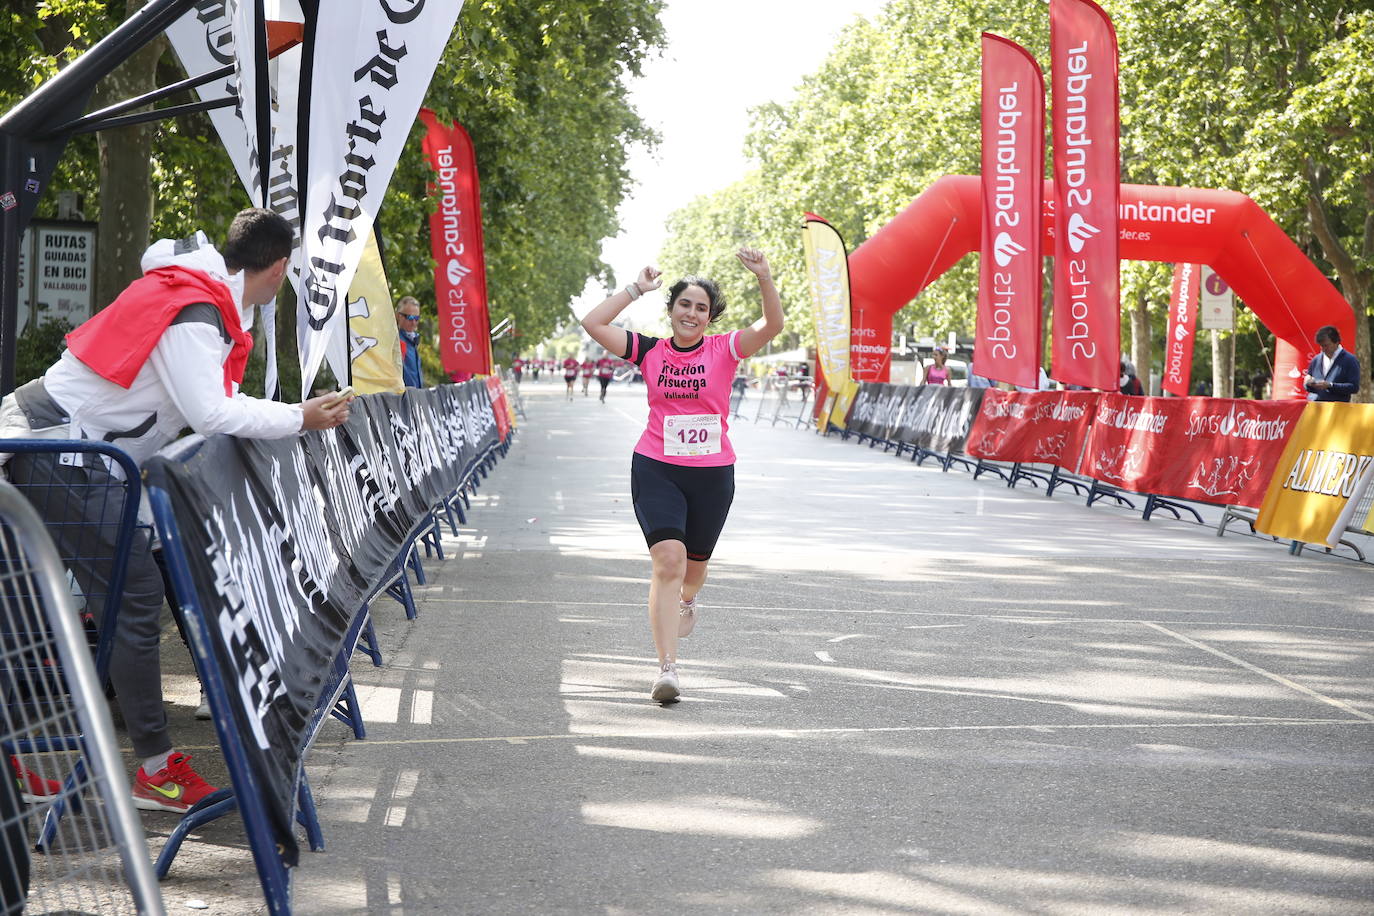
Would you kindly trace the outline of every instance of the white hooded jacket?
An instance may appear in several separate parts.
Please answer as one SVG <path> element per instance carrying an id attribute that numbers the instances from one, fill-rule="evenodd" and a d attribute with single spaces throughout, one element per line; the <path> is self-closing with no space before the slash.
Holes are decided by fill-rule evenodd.
<path id="1" fill-rule="evenodd" d="M 102 439 L 122 448 L 140 465 L 188 427 L 204 435 L 223 433 L 249 438 L 281 438 L 299 432 L 304 417 L 300 406 L 249 397 L 236 391 L 232 397 L 225 395 L 223 366 L 233 348 L 217 308 L 208 304 L 186 307 L 167 328 L 128 389 L 102 378 L 68 351 L 45 373 L 44 382 L 48 394 L 69 417 L 71 438 Z M 243 274 L 230 274 L 221 256 L 201 231 L 189 240 L 157 240 L 140 260 L 143 272 L 174 265 L 202 271 L 226 285 L 247 327 L 251 326 L 251 308 L 243 307 Z"/>

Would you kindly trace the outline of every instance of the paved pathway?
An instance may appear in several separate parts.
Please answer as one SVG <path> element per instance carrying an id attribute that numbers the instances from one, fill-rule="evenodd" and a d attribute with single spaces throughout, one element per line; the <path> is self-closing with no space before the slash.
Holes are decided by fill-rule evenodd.
<path id="1" fill-rule="evenodd" d="M 553 384 L 525 384 L 528 423 L 481 493 L 462 538 L 446 542 L 457 559 L 431 564 L 416 623 L 383 606 L 377 620 L 388 666 L 355 665 L 370 735 L 360 743 L 329 725 L 308 765 L 330 849 L 304 858 L 295 880 L 298 913 L 1368 913 L 1374 894 L 1374 684 L 1374 567 L 1317 555 L 1292 558 L 1274 542 L 1116 510 L 932 469 L 807 432 L 736 423 L 739 495 L 703 596 L 703 622 L 682 648 L 683 703 L 664 709 L 646 699 L 654 667 L 644 607 L 648 561 L 628 500 L 628 457 L 644 418 L 641 388 L 565 403 Z M 231 825 L 213 830 L 165 889 L 174 913 L 193 895 L 221 913 L 254 911 L 251 866 Z"/>

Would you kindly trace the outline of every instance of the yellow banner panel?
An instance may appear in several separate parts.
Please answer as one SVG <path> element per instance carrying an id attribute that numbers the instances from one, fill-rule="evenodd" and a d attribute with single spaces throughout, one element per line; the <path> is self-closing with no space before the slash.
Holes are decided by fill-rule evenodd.
<path id="1" fill-rule="evenodd" d="M 832 408 L 828 416 L 830 424 L 840 429 L 844 429 L 849 410 L 860 388 L 860 383 L 847 379 L 837 391 Z"/>
<path id="2" fill-rule="evenodd" d="M 1351 500 L 1374 473 L 1374 405 L 1333 402 L 1313 402 L 1306 406 L 1288 443 L 1266 493 L 1256 524 L 1258 531 L 1283 539 L 1335 546 L 1346 525 L 1359 522 L 1351 519 Z"/>

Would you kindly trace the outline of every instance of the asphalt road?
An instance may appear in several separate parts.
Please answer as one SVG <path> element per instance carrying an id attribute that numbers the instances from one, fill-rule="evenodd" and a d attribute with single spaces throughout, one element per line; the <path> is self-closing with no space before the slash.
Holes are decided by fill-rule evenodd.
<path id="1" fill-rule="evenodd" d="M 1094 505 L 1061 491 L 1053 499 L 778 425 L 735 423 L 738 495 L 707 584 L 698 632 L 682 644 L 683 703 L 662 708 L 647 699 L 655 667 L 645 611 L 648 559 L 628 499 L 629 455 L 643 422 L 642 389 L 615 389 L 608 404 L 526 382 L 527 423 L 475 502 L 462 537 L 445 541 L 449 559 L 429 564 L 417 622 L 380 603 L 376 615 L 387 666 L 353 665 L 370 735 L 360 743 L 331 723 L 307 762 L 329 849 L 304 856 L 294 880 L 298 914 L 391 913 L 1369 913 L 1374 895 L 1374 684 L 1374 566 L 1311 553 L 1295 559 L 1270 540 Z M 217 913 L 258 912 L 261 901 L 236 818 L 211 826 L 186 851 L 163 888 L 173 913 L 195 898 Z M 209 735 L 189 722 L 193 679 L 172 711 L 178 734 L 202 736 L 196 763 L 214 774 Z M 145 815 L 157 846 L 172 818 Z"/>

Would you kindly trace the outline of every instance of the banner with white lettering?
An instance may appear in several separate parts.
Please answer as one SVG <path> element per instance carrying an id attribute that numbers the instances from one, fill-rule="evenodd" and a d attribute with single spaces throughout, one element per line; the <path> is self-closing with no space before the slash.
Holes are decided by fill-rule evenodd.
<path id="1" fill-rule="evenodd" d="M 438 205 L 430 217 L 431 248 L 435 266 L 435 299 L 438 316 L 440 356 L 443 368 L 451 377 L 491 374 L 490 333 L 479 181 L 474 146 L 466 130 L 460 124 L 443 125 L 432 110 L 422 108 L 418 116 L 428 129 L 422 145 L 434 171 L 433 191 Z"/>
<path id="2" fill-rule="evenodd" d="M 997 461 L 1052 464 L 1076 473 L 1100 394 L 1087 391 L 1047 391 L 1013 392 L 990 389 L 985 393 L 979 414 L 969 434 L 967 450 L 970 456 Z"/>
<path id="3" fill-rule="evenodd" d="M 976 360 L 979 376 L 1031 388 L 1037 385 L 1041 363 L 1042 325 L 1042 293 L 1041 224 L 1044 160 L 1044 85 L 1042 71 L 1033 56 L 1018 44 L 985 31 L 982 37 L 981 161 L 982 207 L 981 249 L 976 328 Z"/>
<path id="4" fill-rule="evenodd" d="M 1259 506 L 1285 447 L 1295 429 L 1304 407 L 1303 403 L 1209 398 L 1142 398 L 1110 393 L 1102 394 L 1084 455 L 1083 474 L 1128 490 L 1207 503 Z"/>
<path id="5" fill-rule="evenodd" d="M 916 402 L 908 409 L 902 441 L 908 446 L 944 453 L 958 453 L 964 450 L 967 437 L 980 408 L 982 399 L 987 389 L 975 389 L 933 385 L 920 386 Z"/>
<path id="6" fill-rule="evenodd" d="M 1119 263 L 1119 212 L 1120 180 L 1117 40 L 1109 16 L 1091 0 L 1050 0 L 1054 155 L 1054 284 L 1051 376 L 1065 383 L 1109 391 L 1118 389 L 1120 349 Z"/>
<path id="7" fill-rule="evenodd" d="M 1278 463 L 1256 521 L 1256 530 L 1279 538 L 1336 547 L 1348 523 L 1360 521 L 1352 518 L 1351 501 L 1357 498 L 1374 470 L 1374 405 L 1336 402 L 1298 403 L 1302 416 Z"/>
<path id="8" fill-rule="evenodd" d="M 1162 390 L 1180 397 L 1189 396 L 1196 328 L 1198 296 L 1200 284 L 1200 265 L 1188 263 L 1175 264 L 1165 341 L 1165 352 Z"/>
<path id="9" fill-rule="evenodd" d="M 846 246 L 837 230 L 821 217 L 807 212 L 802 227 L 803 244 L 807 267 L 818 358 L 828 390 L 839 391 L 850 376 L 850 306 L 849 279 Z"/>
<path id="10" fill-rule="evenodd" d="M 461 0 L 440 3 L 423 0 L 329 0 L 327 14 L 318 0 L 310 0 L 317 13 L 306 18 L 310 112 L 305 145 L 302 274 L 297 319 L 303 395 L 309 392 L 322 362 L 326 360 L 338 380 L 347 379 L 349 350 L 344 295 L 362 256 L 367 230 L 372 224 L 429 83 L 462 6 Z"/>
<path id="11" fill-rule="evenodd" d="M 204 610 L 215 662 L 228 684 L 233 718 L 288 864 L 299 856 L 293 828 L 301 756 L 314 713 L 331 676 L 334 660 L 358 612 L 381 584 L 415 526 L 430 521 L 429 509 L 451 493 L 499 441 L 487 386 L 476 382 L 358 398 L 348 423 L 336 429 L 277 440 L 239 439 L 225 435 L 211 436 L 186 460 L 152 459 L 145 467 L 147 480 L 170 495 L 180 538 L 161 532 L 166 549 L 181 549 L 194 582 L 196 603 Z"/>
<path id="12" fill-rule="evenodd" d="M 299 95 L 304 15 L 297 0 L 202 0 L 166 30 L 171 46 L 189 76 L 200 76 L 232 65 L 235 72 L 195 89 L 202 102 L 236 97 L 236 105 L 207 112 L 252 205 L 264 205 L 285 218 L 297 230 L 287 279 L 299 290 L 301 221 L 297 175 Z M 277 394 L 275 302 L 260 309 L 267 356 L 265 391 L 270 398 Z M 262 191 L 257 138 L 262 107 L 267 103 L 269 136 L 266 194 Z M 255 57 L 264 47 L 271 61 Z M 260 87 L 268 98 L 258 95 Z"/>

